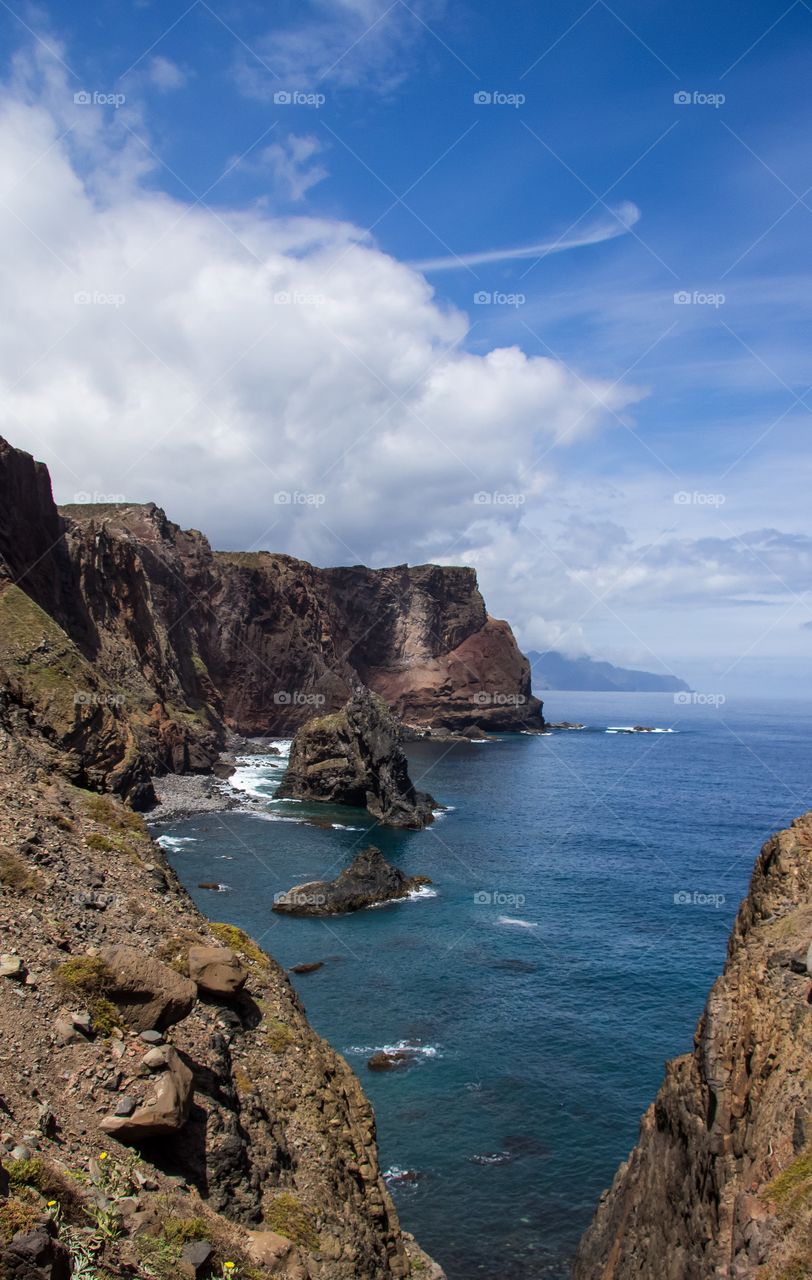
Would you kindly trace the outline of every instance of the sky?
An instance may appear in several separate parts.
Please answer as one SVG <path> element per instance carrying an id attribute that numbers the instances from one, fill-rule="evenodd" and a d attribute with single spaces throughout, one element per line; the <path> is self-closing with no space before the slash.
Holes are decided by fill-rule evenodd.
<path id="1" fill-rule="evenodd" d="M 797 695 L 811 664 L 809 480 L 812 153 L 809 148 L 812 8 L 805 3 L 687 3 L 445 0 L 215 0 L 99 0 L 32 6 L 1 1 L 0 84 L 0 433 L 49 464 L 58 501 L 154 500 L 184 527 L 202 528 L 217 549 L 278 549 L 322 564 L 473 563 L 491 613 L 510 620 L 524 648 L 553 648 L 684 676 L 700 691 Z"/>

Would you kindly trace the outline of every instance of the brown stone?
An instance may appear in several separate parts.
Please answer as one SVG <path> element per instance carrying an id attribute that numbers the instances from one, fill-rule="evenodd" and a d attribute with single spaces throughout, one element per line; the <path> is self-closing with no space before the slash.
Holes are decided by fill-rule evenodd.
<path id="1" fill-rule="evenodd" d="M 181 1129 L 187 1120 L 191 1104 L 193 1077 L 191 1071 L 171 1046 L 165 1046 L 159 1051 L 164 1054 L 166 1067 L 157 1077 L 153 1096 L 128 1117 L 108 1116 L 101 1122 L 101 1129 L 127 1142 L 136 1142 L 175 1133 Z"/>
<path id="2" fill-rule="evenodd" d="M 188 953 L 190 979 L 195 982 L 199 990 L 207 995 L 228 999 L 239 992 L 247 980 L 248 972 L 233 951 L 226 947 L 192 946 Z"/>
<path id="3" fill-rule="evenodd" d="M 130 1027 L 137 1031 L 154 1029 L 163 1030 L 185 1018 L 191 1011 L 197 995 L 195 984 L 169 967 L 140 950 L 126 945 L 103 948 L 101 955 L 113 976 L 107 993 L 120 1009 Z"/>

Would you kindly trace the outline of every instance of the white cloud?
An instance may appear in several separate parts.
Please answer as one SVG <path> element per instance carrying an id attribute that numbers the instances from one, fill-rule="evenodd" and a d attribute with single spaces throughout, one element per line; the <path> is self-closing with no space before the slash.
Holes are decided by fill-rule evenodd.
<path id="1" fill-rule="evenodd" d="M 156 55 L 149 62 L 147 68 L 147 76 L 151 84 L 163 91 L 169 91 L 181 88 L 188 82 L 188 73 L 177 64 L 170 59 L 161 55 Z"/>
<path id="2" fill-rule="evenodd" d="M 256 159 L 246 162 L 246 167 L 268 172 L 275 185 L 275 193 L 295 202 L 300 202 L 310 189 L 328 176 L 328 170 L 314 159 L 324 150 L 321 141 L 312 135 L 302 135 L 290 134 L 284 141 L 274 143 L 264 148 Z"/>
<path id="3" fill-rule="evenodd" d="M 326 562 L 417 560 L 464 546 L 469 528 L 482 534 L 519 525 L 525 502 L 543 490 L 550 469 L 534 460 L 556 440 L 578 441 L 637 398 L 635 390 L 573 375 L 557 362 L 510 347 L 475 356 L 464 349 L 468 318 L 439 304 L 423 276 L 380 251 L 366 235 L 348 224 L 314 218 L 272 218 L 259 211 L 214 212 L 186 205 L 155 190 L 143 156 L 119 121 L 74 102 L 53 72 L 39 102 L 31 95 L 30 67 L 20 67 L 29 84 L 24 95 L 20 79 L 3 95 L 0 113 L 0 225 L 10 273 L 0 323 L 0 376 L 4 434 L 48 460 L 62 501 L 78 492 L 120 493 L 161 502 L 175 519 L 204 527 L 218 543 L 267 545 Z M 286 157 L 304 167 L 316 149 L 300 138 Z M 74 134 L 59 138 L 67 122 L 80 132 L 73 152 Z M 295 495 L 288 504 L 273 502 L 276 492 Z"/>

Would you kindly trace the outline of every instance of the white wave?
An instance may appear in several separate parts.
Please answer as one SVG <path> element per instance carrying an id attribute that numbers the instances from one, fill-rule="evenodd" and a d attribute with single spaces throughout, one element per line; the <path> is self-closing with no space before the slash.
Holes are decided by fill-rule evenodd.
<path id="1" fill-rule="evenodd" d="M 638 729 L 633 726 L 610 726 L 604 731 L 607 733 L 624 733 L 628 734 L 633 733 L 638 733 L 643 734 L 654 733 L 658 734 L 663 733 L 671 733 L 678 732 L 671 728 L 660 728 Z"/>
<path id="2" fill-rule="evenodd" d="M 515 918 L 507 916 L 499 916 L 496 923 L 503 926 L 517 927 L 527 929 L 534 929 L 538 927 L 537 923 L 529 921 L 519 918 Z"/>
<path id="3" fill-rule="evenodd" d="M 217 883 L 213 889 L 208 889 L 211 891 L 221 893 L 232 892 L 232 887 L 225 883 Z"/>
<path id="4" fill-rule="evenodd" d="M 437 1046 L 429 1045 L 422 1045 L 406 1040 L 402 1040 L 392 1044 L 385 1044 L 381 1046 L 350 1046 L 343 1051 L 346 1055 L 368 1056 L 380 1052 L 391 1054 L 405 1052 L 417 1058 L 422 1057 L 428 1059 L 432 1059 L 442 1056 Z"/>
<path id="5" fill-rule="evenodd" d="M 415 900 L 435 898 L 439 895 L 437 890 L 428 885 L 421 885 L 409 891 L 407 895 L 407 900 Z"/>
<path id="6" fill-rule="evenodd" d="M 161 835 L 156 838 L 156 843 L 163 848 L 172 852 L 180 851 L 183 845 L 198 842 L 196 838 L 165 835 Z"/>

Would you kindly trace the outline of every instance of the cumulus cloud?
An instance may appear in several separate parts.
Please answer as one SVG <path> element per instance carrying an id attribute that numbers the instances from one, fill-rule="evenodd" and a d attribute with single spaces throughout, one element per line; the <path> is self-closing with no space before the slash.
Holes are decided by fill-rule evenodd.
<path id="1" fill-rule="evenodd" d="M 9 272 L 0 322 L 0 374 L 4 433 L 50 462 L 59 499 L 97 493 L 158 500 L 176 519 L 204 527 L 218 544 L 271 546 L 325 562 L 415 560 L 462 548 L 470 526 L 487 542 L 487 530 L 518 526 L 527 497 L 543 491 L 547 475 L 533 460 L 553 441 L 581 439 L 637 398 L 633 389 L 574 375 L 558 362 L 511 347 L 476 356 L 465 350 L 467 316 L 439 304 L 423 276 L 382 252 L 365 234 L 349 224 L 322 219 L 270 217 L 260 210 L 211 211 L 155 191 L 146 155 L 117 118 L 75 104 L 54 72 L 36 97 L 22 66 L 0 102 L 0 221 Z"/>

